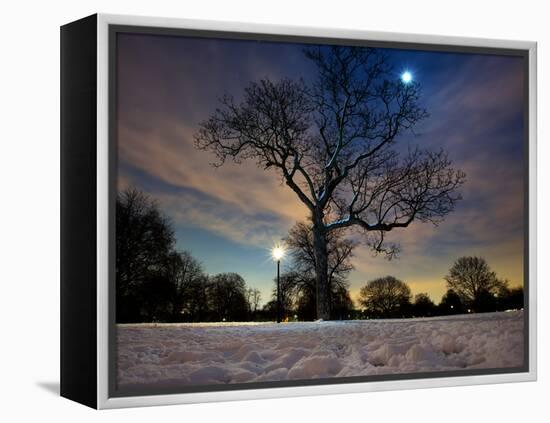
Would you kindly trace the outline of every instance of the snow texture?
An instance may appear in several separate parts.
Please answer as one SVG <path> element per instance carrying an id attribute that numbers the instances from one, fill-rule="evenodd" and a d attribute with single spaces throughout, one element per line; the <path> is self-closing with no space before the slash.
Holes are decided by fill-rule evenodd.
<path id="1" fill-rule="evenodd" d="M 524 357 L 523 311 L 479 314 L 401 320 L 333 321 L 278 324 L 270 323 L 156 324 L 117 325 L 118 385 L 120 389 L 158 389 L 202 385 L 340 377 L 387 374 L 514 367 L 522 366 Z"/>

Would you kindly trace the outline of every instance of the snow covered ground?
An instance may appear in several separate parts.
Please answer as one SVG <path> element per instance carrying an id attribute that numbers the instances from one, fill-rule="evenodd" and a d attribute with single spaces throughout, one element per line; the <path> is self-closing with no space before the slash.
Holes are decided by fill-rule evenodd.
<path id="1" fill-rule="evenodd" d="M 279 324 L 224 323 L 216 324 L 162 324 L 118 325 L 118 383 L 120 389 L 151 388 L 167 388 L 203 384 L 219 384 L 286 380 L 468 369 L 516 367 L 523 364 L 523 311 L 477 314 L 418 319 L 295 323 Z"/>

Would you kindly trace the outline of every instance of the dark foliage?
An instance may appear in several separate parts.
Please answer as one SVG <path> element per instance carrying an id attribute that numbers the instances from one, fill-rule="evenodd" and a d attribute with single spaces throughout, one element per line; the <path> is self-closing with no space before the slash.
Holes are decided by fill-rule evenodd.
<path id="1" fill-rule="evenodd" d="M 236 321 L 247 320 L 248 316 L 248 308 L 245 281 L 241 276 L 235 273 L 223 273 L 211 277 L 207 291 L 208 295 L 208 301 L 210 308 L 213 321 Z"/>
<path id="2" fill-rule="evenodd" d="M 437 308 L 434 303 L 426 293 L 420 293 L 415 296 L 414 302 L 411 307 L 411 312 L 414 317 L 429 317 L 437 315 Z"/>
<path id="3" fill-rule="evenodd" d="M 368 317 L 381 318 L 388 318 L 407 317 L 411 309 L 410 305 L 411 291 L 407 284 L 400 280 L 392 276 L 385 277 L 376 279 L 369 282 L 360 289 L 360 303 L 365 309 Z"/>
<path id="4" fill-rule="evenodd" d="M 484 258 L 478 257 L 459 257 L 454 263 L 445 278 L 447 282 L 447 287 L 457 293 L 461 299 L 462 303 L 475 312 L 495 311 L 497 307 L 496 297 L 498 297 L 500 291 L 506 287 L 507 282 L 497 278 L 496 273 L 492 271 Z"/>
<path id="5" fill-rule="evenodd" d="M 165 269 L 174 245 L 174 234 L 169 222 L 160 212 L 155 202 L 145 195 L 135 189 L 131 188 L 122 192 L 117 196 L 116 207 L 116 299 L 117 321 L 122 322 L 148 321 L 160 314 L 165 315 L 167 310 L 160 312 L 154 304 L 153 297 L 168 296 Z M 157 282 L 159 286 L 158 294 L 155 289 Z"/>
<path id="6" fill-rule="evenodd" d="M 132 187 L 118 194 L 116 206 L 116 319 L 118 323 L 131 322 L 188 322 L 234 320 L 249 320 L 252 308 L 256 310 L 260 300 L 258 291 L 253 289 L 250 295 L 242 277 L 234 273 L 225 273 L 210 277 L 205 274 L 200 263 L 187 251 L 179 252 L 175 250 L 175 241 L 171 224 L 161 213 L 156 203 L 146 195 Z"/>
<path id="7" fill-rule="evenodd" d="M 449 289 L 444 295 L 438 307 L 440 315 L 445 315 L 462 314 L 467 311 L 460 297 L 456 292 L 451 289 Z"/>

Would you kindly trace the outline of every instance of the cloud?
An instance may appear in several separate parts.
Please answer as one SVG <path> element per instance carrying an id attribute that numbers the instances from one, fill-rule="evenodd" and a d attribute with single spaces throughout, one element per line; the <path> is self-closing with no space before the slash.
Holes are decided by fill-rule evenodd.
<path id="1" fill-rule="evenodd" d="M 238 242 L 258 243 L 279 233 L 279 238 L 286 233 L 286 229 L 296 221 L 304 219 L 307 214 L 306 208 L 301 204 L 292 191 L 283 186 L 275 174 L 261 170 L 249 162 L 239 165 L 230 163 L 220 168 L 211 167 L 209 161 L 213 159 L 208 153 L 196 150 L 191 141 L 193 132 L 184 126 L 161 123 L 156 131 L 147 132 L 131 130 L 122 126 L 119 131 L 119 158 L 121 165 L 128 164 L 165 183 L 168 187 L 163 191 L 151 193 L 165 205 L 172 218 L 183 224 L 193 223 Z M 139 186 L 142 182 L 134 178 L 133 183 Z M 128 176 L 121 172 L 121 178 L 128 179 Z"/>
<path id="2" fill-rule="evenodd" d="M 249 81 L 262 77 L 299 76 L 307 68 L 299 49 L 270 43 L 218 42 L 207 40 L 183 41 L 174 37 L 156 37 L 139 36 L 123 39 L 120 61 L 118 130 L 119 152 L 119 187 L 133 184 L 145 189 L 156 198 L 178 226 L 198 228 L 220 235 L 239 244 L 264 246 L 274 238 L 283 237 L 294 222 L 304 220 L 308 214 L 305 207 L 273 171 L 264 171 L 248 160 L 239 165 L 228 163 L 217 169 L 208 164 L 215 159 L 209 153 L 197 150 L 192 142 L 198 124 L 215 109 L 219 96 L 228 91 L 238 95 Z M 439 227 L 414 221 L 408 229 L 392 231 L 387 240 L 402 244 L 402 258 L 391 262 L 376 257 L 365 247 L 358 247 L 354 261 L 356 270 L 351 277 L 353 295 L 366 280 L 391 273 L 408 281 L 415 292 L 429 291 L 435 301 L 444 290 L 443 277 L 453 260 L 461 255 L 484 255 L 500 276 L 509 278 L 516 284 L 522 284 L 523 207 L 522 106 L 523 74 L 520 60 L 494 56 L 452 55 L 452 65 L 446 64 L 437 53 L 429 53 L 437 70 L 426 76 L 426 105 L 431 115 L 418 129 L 420 136 L 402 139 L 429 148 L 446 148 L 456 167 L 467 172 L 467 181 L 462 190 L 464 199 Z"/>
<path id="3" fill-rule="evenodd" d="M 285 223 L 276 215 L 266 216 L 248 215 L 236 208 L 212 198 L 201 198 L 193 194 L 181 192 L 175 195 L 160 194 L 156 196 L 164 209 L 179 226 L 199 227 L 231 240 L 242 244 L 263 247 L 271 245 L 274 239 L 279 238 L 281 233 L 285 233 Z"/>

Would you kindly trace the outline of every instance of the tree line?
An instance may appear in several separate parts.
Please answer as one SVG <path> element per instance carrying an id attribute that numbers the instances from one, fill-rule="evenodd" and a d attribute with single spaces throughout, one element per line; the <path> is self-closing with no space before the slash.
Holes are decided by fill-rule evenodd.
<path id="1" fill-rule="evenodd" d="M 260 291 L 247 286 L 243 278 L 238 273 L 224 273 L 209 275 L 205 272 L 200 262 L 187 251 L 176 251 L 174 231 L 170 222 L 161 212 L 156 202 L 143 193 L 133 188 L 129 188 L 119 193 L 116 202 L 116 318 L 118 323 L 137 322 L 180 322 L 235 321 L 252 320 L 256 318 L 261 300 Z"/>
<path id="2" fill-rule="evenodd" d="M 485 259 L 478 257 L 461 257 L 455 261 L 445 278 L 448 289 L 437 306 L 426 293 L 420 293 L 412 297 L 410 288 L 406 283 L 392 276 L 388 276 L 375 279 L 367 283 L 360 291 L 359 302 L 362 307 L 361 316 L 369 318 L 392 318 L 425 317 L 444 315 L 503 311 L 511 309 L 522 309 L 524 305 L 523 288 L 519 287 L 510 288 L 507 280 L 499 279 L 495 273 L 490 268 Z"/>
<path id="3" fill-rule="evenodd" d="M 491 270 L 486 260 L 480 257 L 462 257 L 456 260 L 445 277 L 447 289 L 439 304 L 435 304 L 427 293 L 418 293 L 413 297 L 410 287 L 404 282 L 393 276 L 380 277 L 370 281 L 361 288 L 358 301 L 360 308 L 356 309 L 350 297 L 348 275 L 354 268 L 351 261 L 357 243 L 345 237 L 344 229 L 340 229 L 331 233 L 327 240 L 328 274 L 328 314 L 332 320 L 364 318 L 403 318 L 502 311 L 510 309 L 522 309 L 524 300 L 522 288 L 509 288 L 509 281 L 498 278 L 495 272 Z M 284 241 L 290 254 L 290 265 L 282 275 L 280 283 L 282 313 L 285 319 L 314 320 L 316 315 L 316 298 L 314 236 L 308 224 L 298 223 L 293 226 Z M 275 281 L 271 300 L 266 306 L 276 312 L 277 289 Z"/>
<path id="4" fill-rule="evenodd" d="M 271 299 L 263 307 L 260 291 L 247 285 L 243 277 L 236 273 L 207 274 L 200 262 L 187 251 L 176 251 L 174 231 L 170 222 L 163 214 L 155 201 L 135 188 L 129 188 L 116 195 L 116 318 L 118 323 L 137 322 L 186 322 L 274 320 L 277 312 L 277 279 L 273 280 L 273 287 Z M 373 279 L 361 288 L 358 302 L 360 309 L 356 308 L 350 296 L 348 276 L 353 269 L 352 258 L 356 242 L 345 237 L 345 228 L 331 232 L 327 237 L 327 276 L 328 290 L 327 305 L 329 318 L 335 320 L 363 318 L 405 318 L 518 309 L 523 307 L 523 288 L 509 288 L 508 281 L 499 279 L 482 257 L 462 257 L 455 261 L 445 278 L 448 290 L 437 306 L 426 293 L 420 293 L 413 297 L 408 284 L 392 276 Z M 280 280 L 281 314 L 285 320 L 315 320 L 317 315 L 318 285 L 316 281 L 314 236 L 308 223 L 299 222 L 292 227 L 284 241 L 288 253 Z"/>

